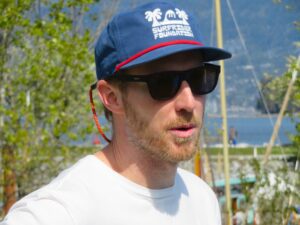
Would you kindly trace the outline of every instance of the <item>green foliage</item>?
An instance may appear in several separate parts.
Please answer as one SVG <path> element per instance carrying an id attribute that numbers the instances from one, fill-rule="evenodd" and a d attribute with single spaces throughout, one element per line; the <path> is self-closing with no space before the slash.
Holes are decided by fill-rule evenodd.
<path id="1" fill-rule="evenodd" d="M 295 58 L 291 57 L 288 62 L 288 69 L 286 73 L 281 76 L 273 78 L 274 76 L 269 75 L 265 74 L 263 79 L 261 81 L 261 89 L 267 104 L 270 113 L 279 113 L 283 100 L 287 90 L 287 88 L 292 76 L 292 72 L 295 67 Z M 296 84 L 300 82 L 300 77 L 298 75 L 295 87 L 290 97 L 290 101 L 287 110 L 287 112 L 291 113 L 300 112 L 299 86 L 298 88 Z M 257 100 L 257 109 L 265 113 L 267 112 L 263 104 L 262 99 Z"/>
<path id="2" fill-rule="evenodd" d="M 277 147 L 279 146 L 274 146 L 272 149 L 272 155 L 280 155 L 284 154 L 289 155 L 296 155 L 298 152 L 299 148 L 295 147 L 297 146 L 283 146 Z M 252 147 L 238 148 L 240 147 L 232 147 L 234 148 L 229 148 L 229 154 L 232 156 L 238 155 L 239 156 L 253 156 L 254 148 Z M 207 152 L 211 155 L 214 155 L 223 154 L 223 148 L 213 148 L 209 147 L 211 148 L 207 148 Z M 266 148 L 264 147 L 257 147 L 256 149 L 257 153 L 259 156 L 263 156 L 265 154 Z"/>
<path id="3" fill-rule="evenodd" d="M 299 171 L 295 171 L 291 170 L 288 166 L 278 166 L 275 161 L 274 163 L 264 168 L 257 160 L 251 162 L 256 178 L 256 182 L 254 187 L 251 191 L 246 193 L 250 196 L 250 200 L 247 204 L 253 205 L 257 214 L 259 218 L 260 224 L 265 225 L 272 224 L 276 225 L 287 224 L 283 222 L 288 220 L 293 208 L 293 204 L 300 203 L 300 196 L 298 191 L 300 187 L 300 175 Z"/>
<path id="4" fill-rule="evenodd" d="M 290 64 L 292 68 L 298 71 L 298 75 L 297 79 L 295 83 L 295 89 L 294 87 L 295 93 L 294 98 L 296 103 L 300 105 L 300 67 L 297 67 L 296 60 L 295 58 Z M 293 138 L 293 141 L 294 145 L 298 147 L 298 152 L 299 150 L 300 142 L 300 123 L 298 119 L 298 123 L 297 121 L 295 126 L 296 130 L 296 134 Z M 290 115 L 292 118 L 297 117 L 296 115 L 290 114 Z M 298 158 L 299 156 L 299 152 L 298 153 Z"/>
<path id="5" fill-rule="evenodd" d="M 297 67 L 297 57 L 290 57 L 288 60 L 288 69 L 283 76 L 279 77 L 272 78 L 272 76 L 266 75 L 264 79 L 261 82 L 262 93 L 263 93 L 267 103 L 269 109 L 271 113 L 278 113 L 282 104 L 285 95 L 287 90 L 288 85 L 292 77 L 293 71 L 297 71 L 298 75 L 294 84 L 292 92 L 290 98 L 288 107 L 286 111 L 290 116 L 292 118 L 296 117 L 297 119 L 300 112 L 300 70 L 299 66 Z M 298 120 L 295 120 L 296 135 L 292 138 L 295 146 L 299 149 L 300 143 L 300 124 Z M 261 98 L 257 103 L 257 108 L 266 114 L 266 110 L 264 107 Z"/>
<path id="6" fill-rule="evenodd" d="M 291 72 L 292 70 L 296 70 L 298 72 L 298 76 L 296 81 L 294 85 L 294 91 L 292 95 L 290 107 L 293 110 L 288 110 L 289 113 L 290 111 L 290 115 L 293 119 L 296 115 L 297 118 L 297 114 L 299 115 L 300 107 L 300 69 L 296 62 L 298 56 L 288 58 L 288 69 L 284 76 L 285 77 L 291 77 Z M 296 122 L 295 128 L 296 128 L 297 133 L 293 138 L 293 142 L 296 147 L 299 151 L 300 141 L 300 122 Z M 300 21 L 296 21 L 294 22 L 295 28 L 296 30 L 300 31 Z M 286 5 L 285 3 L 285 7 L 288 9 L 295 9 L 296 3 L 291 4 L 293 5 Z M 300 47 L 300 42 L 298 41 L 294 43 L 293 43 L 297 49 Z M 283 1 L 281 0 L 273 0 L 274 3 L 283 3 Z M 258 104 L 259 108 L 262 109 L 261 105 L 261 101 L 259 99 Z M 279 78 L 278 82 L 284 82 L 283 78 Z M 279 88 L 278 90 L 274 89 L 278 92 L 282 92 L 282 89 Z M 299 112 L 298 113 L 296 114 L 292 113 L 295 111 Z M 299 157 L 299 153 L 298 152 L 297 157 Z M 273 86 L 277 86 L 274 83 Z M 272 86 L 272 84 L 269 85 Z M 274 95 L 274 93 L 271 94 Z"/>
<path id="7" fill-rule="evenodd" d="M 300 67 L 297 68 L 295 60 L 291 62 L 291 66 L 298 71 L 298 78 L 295 83 L 295 93 L 294 98 L 296 103 L 297 102 L 300 106 Z M 294 145 L 298 147 L 299 150 L 300 142 L 300 124 L 299 119 L 297 123 L 296 121 L 295 129 L 296 127 L 296 132 L 297 134 L 293 137 L 293 141 Z M 290 115 L 292 118 L 296 117 L 296 118 L 298 117 L 292 114 Z M 299 158 L 299 155 L 298 156 Z"/>
<path id="8" fill-rule="evenodd" d="M 2 150 L 8 147 L 12 150 L 16 160 L 11 167 L 17 176 L 19 198 L 30 192 L 49 180 L 53 176 L 70 162 L 82 154 L 78 150 L 76 155 L 69 153 L 73 150 L 70 143 L 76 140 L 83 140 L 91 133 L 93 124 L 88 103 L 88 87 L 94 80 L 93 55 L 88 48 L 93 39 L 90 30 L 83 25 L 83 18 L 87 16 L 89 8 L 94 1 L 90 0 L 71 0 L 65 1 L 61 0 L 55 1 L 47 0 L 43 1 L 24 0 L 20 1 L 2 0 L 0 4 L 0 103 L 0 149 Z"/>

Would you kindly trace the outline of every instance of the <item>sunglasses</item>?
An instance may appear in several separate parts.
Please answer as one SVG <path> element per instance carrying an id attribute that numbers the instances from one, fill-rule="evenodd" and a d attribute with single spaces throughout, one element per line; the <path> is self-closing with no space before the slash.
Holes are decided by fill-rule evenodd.
<path id="1" fill-rule="evenodd" d="M 143 82 L 147 83 L 148 89 L 150 94 L 153 99 L 158 100 L 168 100 L 174 97 L 177 93 L 180 88 L 182 81 L 187 81 L 194 95 L 205 95 L 213 91 L 217 84 L 221 66 L 207 63 L 205 63 L 198 67 L 189 70 L 183 71 L 165 71 L 152 74 L 144 75 L 132 75 L 120 73 L 114 78 L 121 81 L 126 82 Z"/>

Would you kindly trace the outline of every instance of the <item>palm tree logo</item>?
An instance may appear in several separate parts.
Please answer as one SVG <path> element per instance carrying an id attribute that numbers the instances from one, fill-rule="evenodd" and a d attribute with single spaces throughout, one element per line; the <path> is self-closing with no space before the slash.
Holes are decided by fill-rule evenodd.
<path id="1" fill-rule="evenodd" d="M 152 27 L 159 26 L 160 24 L 161 23 L 157 20 L 160 20 L 162 15 L 162 13 L 160 9 L 158 8 L 153 11 L 146 11 L 145 14 L 145 18 L 150 22 L 154 21 L 153 22 Z"/>
<path id="2" fill-rule="evenodd" d="M 187 21 L 188 20 L 188 16 L 184 10 L 181 10 L 177 8 L 175 8 L 176 13 L 179 18 L 182 19 L 182 24 L 187 25 L 189 25 Z"/>
<path id="3" fill-rule="evenodd" d="M 175 12 L 172 10 L 168 10 L 166 11 L 164 19 L 162 21 L 162 13 L 160 8 L 156 8 L 155 10 L 151 11 L 146 11 L 145 14 L 145 19 L 149 21 L 149 22 L 153 22 L 152 27 L 160 26 L 163 25 L 176 24 L 189 25 L 188 20 L 188 16 L 186 12 L 177 8 L 175 8 Z M 177 14 L 177 18 L 176 20 L 176 16 Z"/>
<path id="4" fill-rule="evenodd" d="M 162 12 L 160 8 L 157 8 L 152 11 L 150 10 L 145 12 L 145 18 L 148 22 L 152 22 L 152 32 L 154 36 L 154 39 L 160 38 L 164 38 L 172 36 L 181 36 L 194 37 L 193 33 L 190 26 L 188 22 L 188 14 L 183 10 L 181 10 L 177 8 L 174 10 L 169 9 L 164 12 L 164 18 L 162 18 L 163 13 Z"/>

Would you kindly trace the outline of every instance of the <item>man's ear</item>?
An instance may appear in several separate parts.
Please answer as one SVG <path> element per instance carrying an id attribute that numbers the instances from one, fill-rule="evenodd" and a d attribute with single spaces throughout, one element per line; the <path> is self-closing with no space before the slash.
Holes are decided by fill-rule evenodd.
<path id="1" fill-rule="evenodd" d="M 100 98 L 103 104 L 107 109 L 116 114 L 119 114 L 123 112 L 123 107 L 121 94 L 120 90 L 116 87 L 108 83 L 107 81 L 103 80 L 99 80 L 97 84 L 97 90 Z"/>

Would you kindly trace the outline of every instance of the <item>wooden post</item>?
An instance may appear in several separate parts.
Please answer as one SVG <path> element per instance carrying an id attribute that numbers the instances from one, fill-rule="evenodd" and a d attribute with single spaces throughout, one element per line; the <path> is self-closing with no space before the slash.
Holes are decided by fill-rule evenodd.
<path id="1" fill-rule="evenodd" d="M 288 103 L 292 89 L 297 77 L 298 73 L 297 69 L 295 69 L 292 74 L 292 77 L 289 83 L 288 88 L 285 95 L 282 106 L 281 107 L 280 112 L 277 119 L 276 123 L 274 127 L 273 132 L 267 147 L 264 158 L 263 165 L 266 165 L 267 163 L 272 150 L 272 148 L 278 135 L 279 128 L 280 128 L 283 117 L 286 109 L 288 105 Z M 296 63 L 297 68 L 300 67 L 300 54 L 298 57 L 297 64 Z"/>
<path id="2" fill-rule="evenodd" d="M 200 149 L 198 149 L 195 155 L 194 160 L 194 173 L 199 177 L 201 177 L 202 173 L 201 172 L 201 158 Z"/>
<path id="3" fill-rule="evenodd" d="M 204 150 L 202 154 L 203 162 L 202 164 L 204 168 L 203 170 L 206 170 L 202 173 L 205 173 L 205 181 L 210 184 L 212 184 L 212 187 L 214 187 L 214 181 L 213 176 L 214 178 L 213 173 L 211 163 L 208 153 L 205 151 Z"/>
<path id="4" fill-rule="evenodd" d="M 224 65 L 224 61 L 220 61 L 221 70 L 220 79 L 220 89 L 221 103 L 222 123 L 223 145 L 224 166 L 225 184 L 226 201 L 227 225 L 232 225 L 232 220 L 231 197 L 230 183 L 229 160 L 228 143 L 227 120 L 227 112 L 225 86 L 225 78 Z M 220 0 L 215 0 L 216 14 L 217 41 L 218 45 L 219 48 L 223 48 L 222 26 L 221 13 L 221 5 Z"/>

